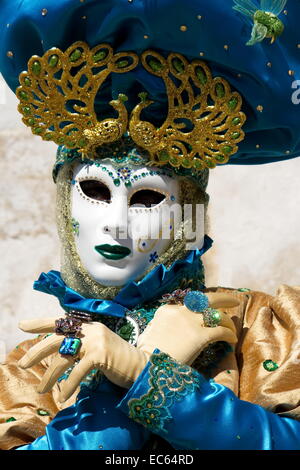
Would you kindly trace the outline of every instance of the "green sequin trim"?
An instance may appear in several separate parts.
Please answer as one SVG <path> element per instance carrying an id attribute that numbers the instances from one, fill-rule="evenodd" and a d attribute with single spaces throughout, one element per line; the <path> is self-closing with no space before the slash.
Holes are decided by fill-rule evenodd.
<path id="1" fill-rule="evenodd" d="M 128 403 L 129 411 L 129 417 L 133 419 L 137 422 L 145 426 L 153 432 L 167 432 L 165 426 L 172 418 L 170 409 L 176 401 L 180 401 L 189 394 L 200 388 L 200 375 L 190 367 L 177 362 L 165 353 L 153 353 L 150 359 L 149 377 L 149 381 L 150 390 L 140 398 L 130 399 Z"/>

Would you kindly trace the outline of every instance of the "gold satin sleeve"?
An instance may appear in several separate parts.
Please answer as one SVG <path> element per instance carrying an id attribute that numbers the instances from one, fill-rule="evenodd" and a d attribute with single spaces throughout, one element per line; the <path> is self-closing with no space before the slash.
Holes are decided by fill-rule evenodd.
<path id="1" fill-rule="evenodd" d="M 45 427 L 59 411 L 74 402 L 74 396 L 61 406 L 58 401 L 59 384 L 55 385 L 54 389 L 50 392 L 45 394 L 39 394 L 36 389 L 51 360 L 51 356 L 46 360 L 28 369 L 24 370 L 19 367 L 17 363 L 21 358 L 33 345 L 42 340 L 44 336 L 31 340 L 24 341 L 11 352 L 7 357 L 5 363 L 0 365 L 0 450 L 7 450 L 27 444 L 33 441 L 37 438 L 45 434 Z"/>
<path id="2" fill-rule="evenodd" d="M 274 413 L 300 420 L 300 287 L 293 287 L 281 285 L 275 296 L 253 291 L 242 292 L 238 290 L 221 288 L 210 289 L 206 291 L 229 293 L 240 300 L 240 306 L 225 311 L 231 317 L 235 324 L 239 340 L 234 352 L 229 354 L 214 372 L 213 377 L 216 382 L 224 385 L 231 389 L 240 399 L 257 404 Z M 272 361 L 273 370 L 267 370 L 265 361 Z"/>

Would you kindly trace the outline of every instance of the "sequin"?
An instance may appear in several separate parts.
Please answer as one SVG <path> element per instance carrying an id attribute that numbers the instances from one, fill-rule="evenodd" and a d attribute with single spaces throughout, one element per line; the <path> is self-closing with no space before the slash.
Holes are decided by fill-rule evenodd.
<path id="1" fill-rule="evenodd" d="M 265 361 L 264 360 L 263 365 L 264 369 L 268 371 L 269 372 L 274 371 L 279 368 L 278 364 L 270 359 Z"/>
<path id="2" fill-rule="evenodd" d="M 37 411 L 36 411 L 38 415 L 43 416 L 50 416 L 50 414 L 47 410 L 41 409 L 37 409 Z"/>
<path id="3" fill-rule="evenodd" d="M 17 421 L 16 420 L 16 418 L 12 417 L 8 418 L 6 421 L 6 423 L 11 422 Z"/>

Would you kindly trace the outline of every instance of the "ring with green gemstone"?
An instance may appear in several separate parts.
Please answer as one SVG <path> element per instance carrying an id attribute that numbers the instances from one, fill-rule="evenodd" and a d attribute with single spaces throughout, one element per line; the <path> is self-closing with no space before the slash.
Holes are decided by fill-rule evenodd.
<path id="1" fill-rule="evenodd" d="M 205 327 L 215 327 L 219 326 L 222 320 L 222 315 L 220 311 L 212 308 L 206 308 L 202 313 Z"/>

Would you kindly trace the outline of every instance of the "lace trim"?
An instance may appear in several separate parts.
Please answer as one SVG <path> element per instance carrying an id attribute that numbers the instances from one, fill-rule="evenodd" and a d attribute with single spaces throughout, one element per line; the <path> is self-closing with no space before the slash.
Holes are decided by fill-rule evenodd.
<path id="1" fill-rule="evenodd" d="M 167 432 L 165 426 L 172 418 L 170 409 L 176 401 L 179 401 L 189 394 L 200 388 L 200 375 L 190 367 L 177 362 L 165 353 L 153 353 L 150 359 L 149 378 L 150 390 L 140 398 L 130 399 L 128 403 L 129 411 L 129 417 L 133 419 L 137 422 L 145 426 L 153 432 Z"/>

